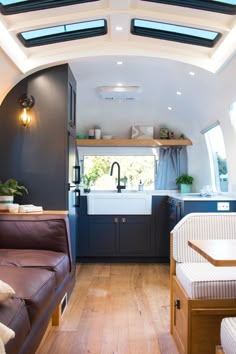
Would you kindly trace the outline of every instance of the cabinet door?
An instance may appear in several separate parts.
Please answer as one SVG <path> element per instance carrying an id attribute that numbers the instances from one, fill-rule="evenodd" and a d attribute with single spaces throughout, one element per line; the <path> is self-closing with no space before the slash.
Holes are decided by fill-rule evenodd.
<path id="1" fill-rule="evenodd" d="M 134 216 L 125 215 L 125 216 L 119 216 L 119 255 L 129 256 L 150 255 L 154 252 L 154 246 L 152 250 L 151 233 L 151 217 L 142 215 Z"/>
<path id="2" fill-rule="evenodd" d="M 89 218 L 89 237 L 88 241 L 89 253 L 90 256 L 115 256 L 117 253 L 117 245 L 119 224 L 118 223 L 118 217 L 114 216 L 94 216 L 90 215 Z"/>
<path id="3" fill-rule="evenodd" d="M 154 197 L 153 198 L 153 213 L 155 220 L 155 226 L 156 248 L 156 256 L 167 259 L 169 258 L 170 248 L 170 242 L 169 221 L 169 217 L 168 213 L 169 209 L 168 198 L 165 196 L 156 196 Z"/>

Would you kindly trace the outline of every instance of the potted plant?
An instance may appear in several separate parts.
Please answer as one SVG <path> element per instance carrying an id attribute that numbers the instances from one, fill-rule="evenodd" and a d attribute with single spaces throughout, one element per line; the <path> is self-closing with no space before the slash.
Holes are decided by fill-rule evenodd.
<path id="1" fill-rule="evenodd" d="M 14 179 L 9 179 L 4 182 L 1 182 L 0 180 L 0 210 L 8 210 L 8 204 L 12 204 L 15 195 L 21 195 L 24 193 L 22 192 L 28 193 L 28 191 L 26 187 L 22 185 L 19 185 L 18 181 Z"/>
<path id="2" fill-rule="evenodd" d="M 180 185 L 180 189 L 181 193 L 189 193 L 191 190 L 191 186 L 193 182 L 194 178 L 192 176 L 185 174 L 181 174 L 180 176 L 176 178 L 176 184 Z"/>
<path id="3" fill-rule="evenodd" d="M 86 175 L 85 174 L 82 178 L 84 185 L 84 191 L 85 193 L 89 193 L 90 191 L 90 187 L 94 182 L 94 176 L 90 174 Z"/>

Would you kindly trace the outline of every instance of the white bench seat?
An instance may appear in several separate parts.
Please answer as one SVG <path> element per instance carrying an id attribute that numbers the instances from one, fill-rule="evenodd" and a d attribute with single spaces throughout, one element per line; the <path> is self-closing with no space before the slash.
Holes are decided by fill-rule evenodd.
<path id="1" fill-rule="evenodd" d="M 182 286 L 185 290 L 188 295 L 191 299 L 234 299 L 236 296 L 236 267 L 215 267 L 209 263 L 205 263 L 182 263 L 176 264 L 176 275 Z"/>
<path id="2" fill-rule="evenodd" d="M 221 339 L 221 343 L 225 354 L 235 354 L 236 352 L 236 318 L 234 317 L 230 317 L 228 318 L 224 318 L 221 323 L 221 334 L 220 332 Z"/>

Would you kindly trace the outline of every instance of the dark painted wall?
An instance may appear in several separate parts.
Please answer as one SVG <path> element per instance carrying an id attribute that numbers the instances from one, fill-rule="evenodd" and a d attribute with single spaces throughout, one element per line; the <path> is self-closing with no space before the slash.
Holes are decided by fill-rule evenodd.
<path id="1" fill-rule="evenodd" d="M 29 76 L 16 85 L 8 94 L 4 100 L 0 108 L 0 180 L 5 180 L 9 178 L 16 178 L 20 183 L 25 185 L 29 191 L 29 195 L 17 200 L 22 203 L 31 203 L 37 205 L 41 205 L 46 209 L 67 209 L 68 205 L 67 190 L 68 161 L 67 157 L 68 151 L 68 140 L 67 123 L 69 107 L 68 90 L 68 81 L 71 74 L 68 65 L 61 65 L 40 71 Z M 30 126 L 25 128 L 19 125 L 18 118 L 20 111 L 19 98 L 24 92 L 35 97 L 35 106 L 31 109 L 32 121 Z"/>

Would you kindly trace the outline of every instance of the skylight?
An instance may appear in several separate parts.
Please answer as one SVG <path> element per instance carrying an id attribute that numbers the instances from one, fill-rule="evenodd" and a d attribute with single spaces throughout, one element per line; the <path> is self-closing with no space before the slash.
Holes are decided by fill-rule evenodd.
<path id="1" fill-rule="evenodd" d="M 5 15 L 7 15 L 19 13 L 31 11 L 40 10 L 57 7 L 78 4 L 93 2 L 98 1 L 100 0 L 0 0 L 0 12 L 1 12 Z"/>
<path id="2" fill-rule="evenodd" d="M 38 29 L 19 33 L 18 37 L 24 45 L 24 46 L 29 47 L 42 45 L 55 43 L 65 41 L 80 39 L 102 35 L 105 35 L 107 32 L 107 22 L 103 19 L 96 20 L 62 25 L 58 26 L 43 28 Z"/>
<path id="3" fill-rule="evenodd" d="M 188 7 L 195 9 L 204 10 L 208 11 L 224 13 L 234 15 L 232 14 L 236 14 L 236 0 L 140 0 L 143 1 L 158 3 L 161 3 L 169 5 L 173 5 L 177 6 Z"/>
<path id="4" fill-rule="evenodd" d="M 133 19 L 131 23 L 131 33 L 137 35 L 167 40 L 174 41 L 196 45 L 199 45 L 209 47 L 213 47 L 219 38 L 220 38 L 221 34 L 217 32 L 200 29 L 182 26 L 171 24 L 151 21 L 139 19 Z"/>

